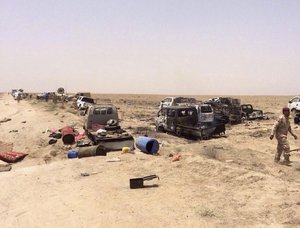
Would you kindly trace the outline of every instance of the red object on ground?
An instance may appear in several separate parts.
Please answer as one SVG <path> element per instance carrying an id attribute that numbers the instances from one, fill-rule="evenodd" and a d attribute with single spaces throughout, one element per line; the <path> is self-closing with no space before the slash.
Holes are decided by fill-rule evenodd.
<path id="1" fill-rule="evenodd" d="M 0 160 L 1 160 L 8 163 L 12 163 L 17 162 L 21 160 L 27 156 L 29 154 L 20 152 L 16 152 L 10 151 L 12 152 L 1 152 L 0 155 Z"/>
<path id="2" fill-rule="evenodd" d="M 173 163 L 174 161 L 178 161 L 181 160 L 182 156 L 181 154 L 176 154 L 172 159 Z"/>
<path id="3" fill-rule="evenodd" d="M 68 145 L 76 143 L 75 142 L 75 136 L 77 133 L 74 129 L 74 128 L 67 126 L 61 129 L 62 136 L 62 140 L 64 144 L 68 144 Z"/>
<path id="4" fill-rule="evenodd" d="M 104 125 L 96 124 L 92 124 L 91 128 L 92 128 L 93 131 L 96 131 L 100 129 L 104 129 L 106 127 Z"/>
<path id="5" fill-rule="evenodd" d="M 75 137 L 75 141 L 78 141 L 84 138 L 86 134 L 87 133 L 83 132 L 79 134 Z"/>

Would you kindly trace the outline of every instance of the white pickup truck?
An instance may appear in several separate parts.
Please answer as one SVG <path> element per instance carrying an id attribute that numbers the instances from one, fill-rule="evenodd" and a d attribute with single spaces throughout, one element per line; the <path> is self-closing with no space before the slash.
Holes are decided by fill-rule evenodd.
<path id="1" fill-rule="evenodd" d="M 77 108 L 80 110 L 85 109 L 90 105 L 95 104 L 95 102 L 93 98 L 84 96 L 79 96 L 76 102 Z"/>
<path id="2" fill-rule="evenodd" d="M 288 106 L 291 112 L 295 114 L 298 110 L 299 113 L 300 109 L 300 96 L 297 96 L 293 97 L 290 101 L 289 99 Z"/>

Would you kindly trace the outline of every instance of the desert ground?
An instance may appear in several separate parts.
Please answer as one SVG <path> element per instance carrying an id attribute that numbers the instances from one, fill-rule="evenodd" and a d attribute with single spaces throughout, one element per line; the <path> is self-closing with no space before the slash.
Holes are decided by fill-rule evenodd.
<path id="1" fill-rule="evenodd" d="M 262 109 L 269 116 L 269 120 L 259 120 L 226 126 L 226 135 L 208 140 L 191 140 L 164 133 L 155 132 L 154 119 L 158 110 L 159 101 L 165 96 L 151 95 L 109 95 L 93 94 L 98 103 L 113 102 L 119 109 L 122 127 L 127 130 L 135 137 L 145 135 L 156 138 L 160 144 L 159 156 L 145 154 L 136 149 L 135 153 L 123 154 L 119 151 L 108 153 L 107 157 L 100 156 L 77 159 L 67 159 L 67 153 L 71 146 L 65 146 L 60 139 L 56 144 L 50 145 L 47 130 L 61 128 L 68 125 L 74 126 L 78 131 L 82 131 L 83 117 L 68 103 L 64 104 L 31 100 L 23 100 L 19 103 L 6 93 L 2 93 L 0 99 L 0 119 L 11 117 L 11 121 L 0 123 L 0 151 L 10 150 L 28 153 L 24 160 L 12 165 L 12 170 L 8 172 L 0 172 L 1 189 L 0 194 L 0 227 L 300 227 L 300 154 L 295 153 L 291 156 L 292 166 L 286 166 L 274 163 L 274 156 L 276 149 L 276 140 L 271 141 L 268 137 L 273 124 L 280 114 L 282 108 L 291 97 L 283 96 L 233 96 L 241 99 L 243 103 L 251 103 L 256 108 Z M 160 179 L 151 181 L 159 187 L 138 189 L 129 189 L 129 178 L 148 176 L 153 174 L 159 175 Z M 300 139 L 296 140 L 289 136 L 290 148 L 298 148 Z M 181 154 L 181 160 L 173 162 L 169 155 Z M 300 137 L 300 130 L 291 120 L 293 131 Z M 107 158 L 119 157 L 121 162 L 106 162 Z M 211 96 L 195 96 L 200 100 L 205 100 Z M 80 176 L 84 172 L 95 174 L 88 176 Z"/>

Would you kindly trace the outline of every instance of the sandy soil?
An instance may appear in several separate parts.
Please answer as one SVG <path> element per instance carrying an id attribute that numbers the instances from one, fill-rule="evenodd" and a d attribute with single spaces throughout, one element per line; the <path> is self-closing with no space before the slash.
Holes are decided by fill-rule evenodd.
<path id="1" fill-rule="evenodd" d="M 122 154 L 118 152 L 109 153 L 108 158 L 121 157 L 121 162 L 106 162 L 107 157 L 94 157 L 68 160 L 66 155 L 70 147 L 63 145 L 61 141 L 53 145 L 48 144 L 49 138 L 46 129 L 58 129 L 67 125 L 73 125 L 81 132 L 83 119 L 68 103 L 64 105 L 33 101 L 22 101 L 18 103 L 5 93 L 0 96 L 0 120 L 6 117 L 13 120 L 0 124 L 0 150 L 10 144 L 14 150 L 30 154 L 22 161 L 13 165 L 11 172 L 0 172 L 1 189 L 0 194 L 0 227 L 180 227 L 263 227 L 300 226 L 300 153 L 292 156 L 292 167 L 273 163 L 276 142 L 268 139 L 269 132 L 282 107 L 290 97 L 270 97 L 254 96 L 240 97 L 243 103 L 249 103 L 269 113 L 270 120 L 250 122 L 247 127 L 243 124 L 228 126 L 225 136 L 203 141 L 190 140 L 154 131 L 154 118 L 158 110 L 158 103 L 164 96 L 128 95 L 94 95 L 100 103 L 112 102 L 120 109 L 121 125 L 136 137 L 145 134 L 157 138 L 161 145 L 158 156 L 147 155 L 136 150 L 135 154 Z M 159 187 L 133 190 L 129 188 L 129 178 L 141 177 L 153 174 L 160 176 L 160 181 L 151 181 Z M 180 161 L 172 162 L 169 155 L 179 153 L 183 156 Z M 292 148 L 299 148 L 299 141 L 288 137 Z M 85 172 L 95 174 L 84 177 L 79 174 Z M 294 131 L 300 137 L 299 129 L 293 124 Z M 202 101 L 211 96 L 196 97 Z M 19 132 L 9 132 L 16 129 Z"/>

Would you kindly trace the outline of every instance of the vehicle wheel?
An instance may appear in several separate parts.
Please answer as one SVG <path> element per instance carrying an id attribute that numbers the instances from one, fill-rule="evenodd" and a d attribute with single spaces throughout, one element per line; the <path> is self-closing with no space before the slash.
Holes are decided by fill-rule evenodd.
<path id="1" fill-rule="evenodd" d="M 182 136 L 182 129 L 178 127 L 177 127 L 175 131 L 176 135 L 180 137 Z"/>
<path id="2" fill-rule="evenodd" d="M 162 127 L 164 126 L 157 126 L 156 129 L 157 132 L 165 132 L 164 128 Z"/>

